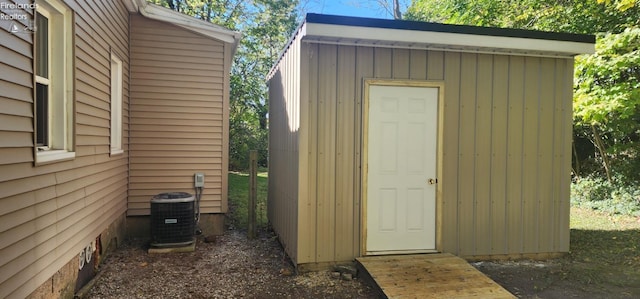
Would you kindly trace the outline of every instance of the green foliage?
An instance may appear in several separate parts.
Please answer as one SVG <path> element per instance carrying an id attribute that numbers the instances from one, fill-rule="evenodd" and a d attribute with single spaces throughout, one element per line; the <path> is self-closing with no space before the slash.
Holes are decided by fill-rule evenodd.
<path id="1" fill-rule="evenodd" d="M 612 32 L 616 33 L 624 31 L 626 27 L 640 24 L 640 6 L 624 3 L 625 10 L 618 9 L 614 4 L 601 4 L 593 0 L 507 0 L 503 1 L 489 0 L 441 0 L 437 1 L 425 0 L 415 0 L 404 15 L 408 19 L 449 23 L 497 27 L 530 29 L 577 33 Z M 617 2 L 629 0 L 621 0 Z"/>
<path id="2" fill-rule="evenodd" d="M 249 150 L 259 150 L 259 166 L 267 166 L 268 148 L 268 114 L 267 87 L 265 81 L 265 77 L 271 67 L 275 62 L 280 52 L 297 26 L 297 0 L 255 0 L 251 9 L 245 12 L 244 21 L 242 27 L 244 36 L 234 60 L 230 81 L 231 89 L 230 118 L 230 168 L 238 170 L 247 169 Z"/>
<path id="3" fill-rule="evenodd" d="M 228 178 L 229 189 L 228 190 L 228 198 L 230 211 L 227 215 L 228 219 L 227 224 L 237 228 L 246 229 L 248 222 L 248 201 L 249 177 L 247 173 L 230 172 Z M 268 224 L 266 208 L 268 181 L 266 172 L 258 173 L 257 184 L 258 182 L 257 195 L 257 200 L 256 219 L 258 228 L 265 228 Z"/>
<path id="4" fill-rule="evenodd" d="M 638 130 L 628 121 L 638 117 L 640 102 L 640 28 L 628 28 L 620 34 L 606 34 L 598 36 L 597 51 L 595 55 L 576 57 L 576 89 L 574 102 L 575 116 L 578 124 L 601 125 L 607 125 L 613 127 L 617 130 L 623 130 L 625 135 Z"/>
<path id="5" fill-rule="evenodd" d="M 235 0 L 153 0 L 152 2 L 195 17 L 207 21 L 235 30 L 241 31 L 243 36 L 233 61 L 230 80 L 230 123 L 229 127 L 230 143 L 230 168 L 237 170 L 247 169 L 249 150 L 259 150 L 259 165 L 267 166 L 268 112 L 267 87 L 264 78 L 277 58 L 279 53 L 296 27 L 298 15 L 298 0 L 255 0 L 251 1 Z"/>
<path id="6" fill-rule="evenodd" d="M 640 186 L 629 184 L 620 178 L 614 178 L 611 182 L 600 177 L 587 177 L 585 178 L 579 178 L 571 185 L 571 201 L 572 205 L 602 211 L 611 214 L 619 214 L 640 216 Z"/>
<path id="7" fill-rule="evenodd" d="M 594 55 L 580 57 L 576 58 L 574 105 L 574 122 L 577 133 L 592 141 L 604 166 L 634 182 L 640 182 L 639 160 L 640 154 L 640 28 L 629 28 L 618 34 L 600 34 L 596 47 L 598 52 Z"/>

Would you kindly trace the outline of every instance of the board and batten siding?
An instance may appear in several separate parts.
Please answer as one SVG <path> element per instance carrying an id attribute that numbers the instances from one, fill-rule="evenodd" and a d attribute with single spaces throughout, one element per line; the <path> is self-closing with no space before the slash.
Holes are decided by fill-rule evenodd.
<path id="1" fill-rule="evenodd" d="M 11 34 L 5 30 L 0 31 L 0 131 L 0 298 L 24 298 L 70 261 L 113 222 L 125 213 L 127 192 L 128 126 L 129 52 L 128 11 L 120 1 L 92 1 L 64 1 L 74 12 L 74 83 L 73 102 L 75 106 L 74 123 L 76 156 L 73 160 L 34 166 L 33 107 L 34 103 L 33 38 L 32 34 Z M 110 156 L 110 56 L 113 51 L 123 61 L 123 121 L 123 154 Z M 30 16 L 34 11 L 27 11 Z"/>
<path id="2" fill-rule="evenodd" d="M 303 42 L 291 44 L 270 81 L 272 89 L 276 78 L 289 78 L 288 68 L 290 52 L 299 52 L 300 62 L 298 81 L 289 79 L 274 93 L 300 90 L 300 97 L 283 97 L 270 105 L 273 112 L 299 103 L 298 155 L 279 155 L 278 160 L 272 160 L 276 153 L 270 152 L 270 186 L 298 190 L 299 215 L 288 211 L 270 212 L 270 220 L 275 223 L 297 222 L 297 239 L 283 238 L 284 247 L 297 245 L 295 264 L 319 264 L 350 260 L 361 255 L 361 175 L 363 81 L 367 79 L 430 80 L 444 82 L 442 133 L 441 174 L 438 183 L 438 249 L 466 257 L 482 257 L 498 255 L 525 256 L 529 254 L 567 252 L 569 248 L 569 199 L 573 60 L 569 58 L 551 58 L 359 46 L 333 45 Z M 296 200 L 270 192 L 270 208 L 283 207 Z M 283 165 L 299 163 L 298 180 L 290 178 L 295 172 L 284 172 Z M 280 140 L 287 131 L 275 126 L 271 131 L 270 140 Z M 270 123 L 287 121 L 273 116 Z"/>
<path id="3" fill-rule="evenodd" d="M 228 119 L 228 79 L 230 55 L 226 54 L 224 43 L 196 34 L 174 25 L 145 18 L 138 15 L 131 15 L 131 58 L 130 175 L 127 215 L 150 215 L 150 199 L 159 193 L 179 191 L 194 194 L 194 173 L 200 172 L 205 174 L 205 182 L 200 209 L 201 213 L 223 213 L 227 211 Z"/>

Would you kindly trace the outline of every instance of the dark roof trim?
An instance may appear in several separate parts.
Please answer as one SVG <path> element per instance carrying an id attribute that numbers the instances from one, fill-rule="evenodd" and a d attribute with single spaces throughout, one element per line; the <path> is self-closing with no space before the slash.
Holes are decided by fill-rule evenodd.
<path id="1" fill-rule="evenodd" d="M 364 27 L 394 29 L 437 32 L 448 33 L 455 33 L 492 36 L 511 37 L 526 38 L 587 43 L 595 43 L 595 35 L 590 35 L 552 32 L 517 29 L 458 25 L 413 21 L 380 19 L 331 15 L 308 13 L 305 19 L 306 23 L 310 23 Z"/>

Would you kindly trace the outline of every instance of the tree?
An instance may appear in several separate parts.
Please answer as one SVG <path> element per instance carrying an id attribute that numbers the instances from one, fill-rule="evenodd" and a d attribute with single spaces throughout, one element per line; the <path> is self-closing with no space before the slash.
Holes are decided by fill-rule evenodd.
<path id="1" fill-rule="evenodd" d="M 640 181 L 640 106 L 640 59 L 638 29 L 640 22 L 640 7 L 637 0 L 509 0 L 504 1 L 486 0 L 415 0 L 404 15 L 410 19 L 461 24 L 580 33 L 598 33 L 596 55 L 576 57 L 574 109 L 574 173 L 579 174 L 586 169 L 585 174 L 603 173 L 611 184 L 614 175 L 620 175 L 628 182 Z M 600 169 L 593 166 L 602 165 Z"/>
<path id="2" fill-rule="evenodd" d="M 243 33 L 243 38 L 240 43 L 233 62 L 230 81 L 230 169 L 245 169 L 248 163 L 248 151 L 254 149 L 259 150 L 259 164 L 267 167 L 267 142 L 268 112 L 267 91 L 265 76 L 278 57 L 279 53 L 296 27 L 299 14 L 297 10 L 298 0 L 255 0 L 251 1 L 235 0 L 153 0 L 153 2 L 175 10 Z"/>
<path id="3" fill-rule="evenodd" d="M 599 155 L 608 180 L 612 182 L 612 172 L 614 167 L 626 178 L 630 178 L 636 181 L 640 179 L 638 174 L 640 151 L 640 28 L 629 28 L 619 34 L 602 34 L 598 39 L 596 55 L 577 57 L 576 62 L 576 71 L 574 105 L 574 121 L 577 133 L 581 133 L 591 140 Z M 635 169 L 628 168 L 633 165 Z"/>
<path id="4" fill-rule="evenodd" d="M 599 32 L 620 33 L 627 27 L 640 25 L 640 9 L 637 5 L 630 6 L 626 5 L 624 10 L 619 10 L 615 4 L 600 4 L 599 1 L 612 1 L 612 0 L 509 0 L 502 1 L 490 0 L 441 0 L 437 1 L 423 0 L 415 0 L 404 15 L 408 19 L 470 25 L 543 30 L 576 33 L 591 34 Z M 617 3 L 625 0 L 613 1 Z"/>

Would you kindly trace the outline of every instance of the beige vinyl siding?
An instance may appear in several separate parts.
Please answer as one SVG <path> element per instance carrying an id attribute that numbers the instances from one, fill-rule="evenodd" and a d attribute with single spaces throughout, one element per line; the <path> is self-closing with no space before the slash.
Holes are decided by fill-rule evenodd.
<path id="1" fill-rule="evenodd" d="M 124 73 L 124 116 L 127 112 L 129 80 L 128 75 L 128 13 L 120 1 L 95 2 L 91 5 L 84 1 L 65 1 L 74 12 L 74 50 L 76 57 L 74 61 L 75 147 L 76 156 L 74 160 L 34 166 L 33 129 L 33 75 L 32 34 L 12 34 L 0 29 L 0 68 L 0 104 L 3 108 L 0 112 L 0 216 L 0 297 L 25 297 L 77 255 L 126 209 L 127 167 L 127 154 L 109 157 L 109 59 L 111 49 L 123 59 Z"/>
<path id="2" fill-rule="evenodd" d="M 444 81 L 441 158 L 438 197 L 438 249 L 463 256 L 517 255 L 568 252 L 568 234 L 570 167 L 572 76 L 573 59 L 567 58 L 548 58 L 356 46 L 329 45 L 318 43 L 293 43 L 278 66 L 277 76 L 288 77 L 284 67 L 291 52 L 300 48 L 301 73 L 298 80 L 284 80 L 283 90 L 301 88 L 301 97 L 286 100 L 300 103 L 299 155 L 277 156 L 270 151 L 271 165 L 270 174 L 271 186 L 283 185 L 292 190 L 298 187 L 298 205 L 307 207 L 297 216 L 287 211 L 292 200 L 270 194 L 270 208 L 283 207 L 284 211 L 270 211 L 270 221 L 283 224 L 287 218 L 299 217 L 297 227 L 298 248 L 295 261 L 299 264 L 347 261 L 360 255 L 361 204 L 362 96 L 363 80 L 369 78 L 426 80 Z M 298 185 L 294 186 L 289 174 L 282 173 L 281 165 L 294 163 L 300 159 Z M 271 141 L 280 140 L 285 131 L 272 124 L 284 121 L 271 114 Z M 289 238 L 283 238 L 286 247 L 297 242 Z"/>
<path id="3" fill-rule="evenodd" d="M 277 231 L 287 253 L 294 261 L 298 259 L 297 253 L 301 243 L 315 241 L 315 237 L 298 235 L 298 228 L 307 216 L 308 211 L 313 210 L 307 198 L 298 196 L 299 184 L 304 187 L 308 182 L 298 180 L 303 178 L 299 178 L 299 164 L 307 163 L 304 156 L 308 146 L 299 143 L 300 138 L 305 138 L 299 135 L 299 126 L 306 120 L 300 117 L 301 106 L 308 105 L 306 101 L 301 100 L 299 80 L 301 74 L 299 40 L 294 40 L 291 48 L 282 59 L 278 68 L 269 82 L 269 126 L 281 133 L 269 135 L 269 156 L 268 217 L 272 225 Z"/>
<path id="4" fill-rule="evenodd" d="M 194 194 L 193 177 L 196 172 L 205 173 L 205 186 L 201 204 L 201 213 L 222 213 L 227 211 L 226 196 L 226 181 L 228 130 L 227 99 L 229 60 L 225 55 L 225 45 L 221 42 L 204 37 L 173 25 L 148 19 L 137 15 L 131 15 L 131 68 L 130 173 L 128 208 L 127 215 L 149 215 L 149 202 L 154 195 L 164 192 L 182 191 Z"/>

